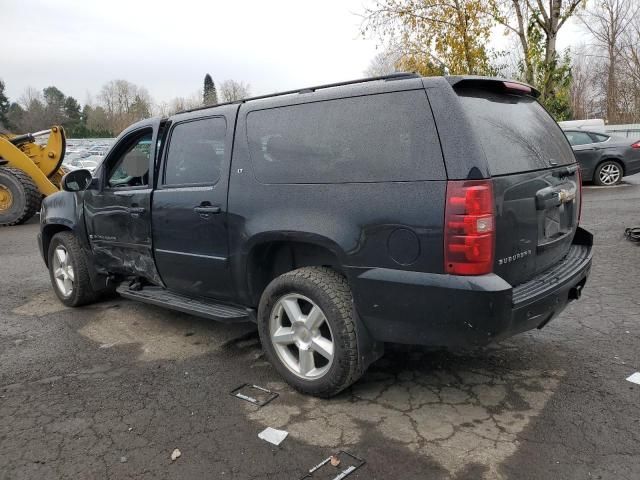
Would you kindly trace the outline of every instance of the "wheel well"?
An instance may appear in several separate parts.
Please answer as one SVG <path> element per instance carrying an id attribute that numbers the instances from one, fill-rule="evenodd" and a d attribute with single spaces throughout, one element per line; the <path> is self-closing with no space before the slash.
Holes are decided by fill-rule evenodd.
<path id="1" fill-rule="evenodd" d="M 54 235 L 60 232 L 65 231 L 72 231 L 69 227 L 63 225 L 55 224 L 44 226 L 42 234 L 42 240 L 43 254 L 45 262 L 48 268 L 48 253 L 50 242 Z"/>
<path id="2" fill-rule="evenodd" d="M 287 272 L 300 268 L 310 266 L 325 266 L 342 273 L 341 265 L 336 255 L 330 250 L 325 247 L 305 242 L 274 241 L 255 246 L 249 256 L 247 268 L 248 285 L 252 303 L 257 305 L 266 286 L 275 278 Z"/>

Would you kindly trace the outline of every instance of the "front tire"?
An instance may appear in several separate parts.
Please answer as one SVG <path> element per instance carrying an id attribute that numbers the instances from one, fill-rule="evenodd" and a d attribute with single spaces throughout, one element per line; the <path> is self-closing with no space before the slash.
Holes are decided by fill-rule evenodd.
<path id="1" fill-rule="evenodd" d="M 48 263 L 51 282 L 55 292 L 62 303 L 70 307 L 77 307 L 94 302 L 100 296 L 92 288 L 88 271 L 86 257 L 76 238 L 70 231 L 56 233 L 51 240 L 48 253 Z"/>
<path id="2" fill-rule="evenodd" d="M 326 267 L 305 267 L 284 274 L 272 281 L 262 295 L 258 311 L 258 328 L 261 341 L 267 358 L 285 380 L 292 386 L 303 393 L 326 398 L 335 395 L 355 382 L 363 374 L 357 345 L 352 294 L 344 276 Z"/>
<path id="3" fill-rule="evenodd" d="M 600 164 L 596 169 L 594 177 L 594 184 L 601 186 L 611 186 L 619 184 L 623 177 L 623 170 L 621 165 L 617 162 L 612 160 L 608 160 Z"/>

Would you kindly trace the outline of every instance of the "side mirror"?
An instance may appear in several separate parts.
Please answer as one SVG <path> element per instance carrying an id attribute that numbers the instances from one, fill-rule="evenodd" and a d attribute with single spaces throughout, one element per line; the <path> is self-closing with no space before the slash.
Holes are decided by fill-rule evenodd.
<path id="1" fill-rule="evenodd" d="M 64 175 L 61 182 L 62 189 L 69 192 L 77 192 L 85 190 L 90 184 L 92 180 L 92 174 L 87 170 L 83 169 L 79 169 L 70 172 Z"/>

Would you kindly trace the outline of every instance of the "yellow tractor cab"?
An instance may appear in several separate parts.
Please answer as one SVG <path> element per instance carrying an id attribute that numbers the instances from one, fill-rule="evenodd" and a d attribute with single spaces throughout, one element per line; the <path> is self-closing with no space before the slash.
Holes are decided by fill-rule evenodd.
<path id="1" fill-rule="evenodd" d="M 60 190 L 60 182 L 65 172 L 62 167 L 66 145 L 64 129 L 59 126 L 55 126 L 50 129 L 22 135 L 0 134 L 0 226 L 18 225 L 25 222 L 38 212 L 42 198 Z M 36 138 L 48 135 L 48 140 L 44 146 L 36 142 Z"/>

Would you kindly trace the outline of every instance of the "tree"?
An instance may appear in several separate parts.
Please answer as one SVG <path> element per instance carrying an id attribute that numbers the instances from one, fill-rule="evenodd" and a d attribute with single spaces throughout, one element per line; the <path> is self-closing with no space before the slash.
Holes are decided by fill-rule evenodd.
<path id="1" fill-rule="evenodd" d="M 608 121 L 614 123 L 620 121 L 621 114 L 618 103 L 618 99 L 621 92 L 619 88 L 617 70 L 622 56 L 621 43 L 635 16 L 638 7 L 634 7 L 629 0 L 599 0 L 579 16 L 583 24 L 593 37 L 597 48 L 606 54 L 607 75 L 606 80 L 606 117 Z"/>
<path id="2" fill-rule="evenodd" d="M 241 81 L 229 80 L 225 80 L 220 86 L 220 91 L 221 97 L 223 102 L 231 102 L 244 99 L 250 96 L 250 85 Z"/>
<path id="3" fill-rule="evenodd" d="M 8 115 L 10 107 L 10 103 L 8 98 L 5 94 L 5 83 L 0 79 L 0 128 L 9 128 L 10 126 L 7 115 Z"/>
<path id="4" fill-rule="evenodd" d="M 101 106 L 106 114 L 107 122 L 107 128 L 112 132 L 117 134 L 131 124 L 150 116 L 152 101 L 150 96 L 146 88 L 139 86 L 125 80 L 120 79 L 109 82 L 103 86 L 98 97 Z"/>
<path id="5" fill-rule="evenodd" d="M 573 118 L 578 119 L 586 119 L 594 117 L 595 111 L 593 85 L 592 85 L 595 67 L 594 62 L 588 60 L 584 47 L 582 46 L 573 51 L 571 66 L 570 104 Z"/>
<path id="6" fill-rule="evenodd" d="M 528 33 L 529 19 L 530 18 L 528 4 L 525 0 L 491 0 L 491 13 L 497 22 L 507 28 L 507 32 L 515 34 L 520 44 L 522 59 L 522 65 L 520 69 L 523 74 L 523 80 L 527 83 L 533 85 L 534 81 L 534 71 L 531 59 L 531 53 L 529 47 L 529 37 Z"/>
<path id="7" fill-rule="evenodd" d="M 416 71 L 424 75 L 453 74 L 495 74 L 490 62 L 490 55 L 487 46 L 494 20 L 487 14 L 488 8 L 488 0 L 378 0 L 373 7 L 365 10 L 362 34 L 374 32 L 387 41 L 400 56 L 399 66 L 404 69 Z"/>
<path id="8" fill-rule="evenodd" d="M 559 66 L 559 58 L 556 46 L 558 33 L 567 20 L 573 15 L 577 8 L 585 0 L 548 0 L 549 9 L 547 10 L 542 0 L 526 0 L 527 5 L 533 21 L 544 33 L 544 59 L 542 63 L 542 77 L 537 85 L 541 93 L 541 98 L 544 100 L 552 99 L 557 93 L 558 84 L 556 82 L 559 76 L 555 69 Z"/>
<path id="9" fill-rule="evenodd" d="M 16 102 L 12 102 L 9 107 L 6 117 L 6 123 L 5 128 L 8 128 L 15 132 L 19 132 L 28 131 L 28 129 L 23 129 L 25 112 L 23 108 Z"/>
<path id="10" fill-rule="evenodd" d="M 399 54 L 389 49 L 383 51 L 378 53 L 371 61 L 364 73 L 367 77 L 372 77 L 388 75 L 398 71 L 397 67 L 399 64 L 401 59 Z"/>
<path id="11" fill-rule="evenodd" d="M 69 96 L 65 99 L 64 106 L 64 111 L 66 120 L 63 124 L 69 136 L 76 137 L 81 133 L 82 121 L 81 109 L 79 104 L 74 98 Z"/>
<path id="12" fill-rule="evenodd" d="M 84 106 L 82 113 L 83 124 L 86 129 L 81 136 L 88 137 L 111 137 L 116 135 L 109 127 L 109 122 L 106 111 L 103 107 L 99 106 L 92 107 L 92 106 L 88 104 Z"/>
<path id="13" fill-rule="evenodd" d="M 520 63 L 516 77 L 534 86 L 541 92 L 540 101 L 560 119 L 570 114 L 570 84 L 571 80 L 570 59 L 567 52 L 559 54 L 556 46 L 558 33 L 568 20 L 585 0 L 549 0 L 545 3 L 541 0 L 489 0 L 490 7 L 488 11 L 497 22 L 506 28 L 507 32 L 513 34 L 517 37 L 520 49 Z"/>
<path id="14" fill-rule="evenodd" d="M 217 93 L 215 85 L 211 76 L 207 73 L 204 78 L 203 104 L 204 106 L 216 105 L 218 102 Z"/>
<path id="15" fill-rule="evenodd" d="M 41 130 L 48 127 L 47 121 L 45 117 L 45 102 L 41 92 L 32 87 L 27 87 L 19 99 L 19 103 L 22 110 L 19 123 L 14 125 L 19 132 L 31 132 Z M 19 111 L 15 109 L 16 113 Z"/>
<path id="16" fill-rule="evenodd" d="M 47 125 L 66 124 L 65 105 L 65 97 L 64 93 L 54 86 L 51 86 L 43 89 L 43 94 L 45 114 L 45 121 Z"/>

